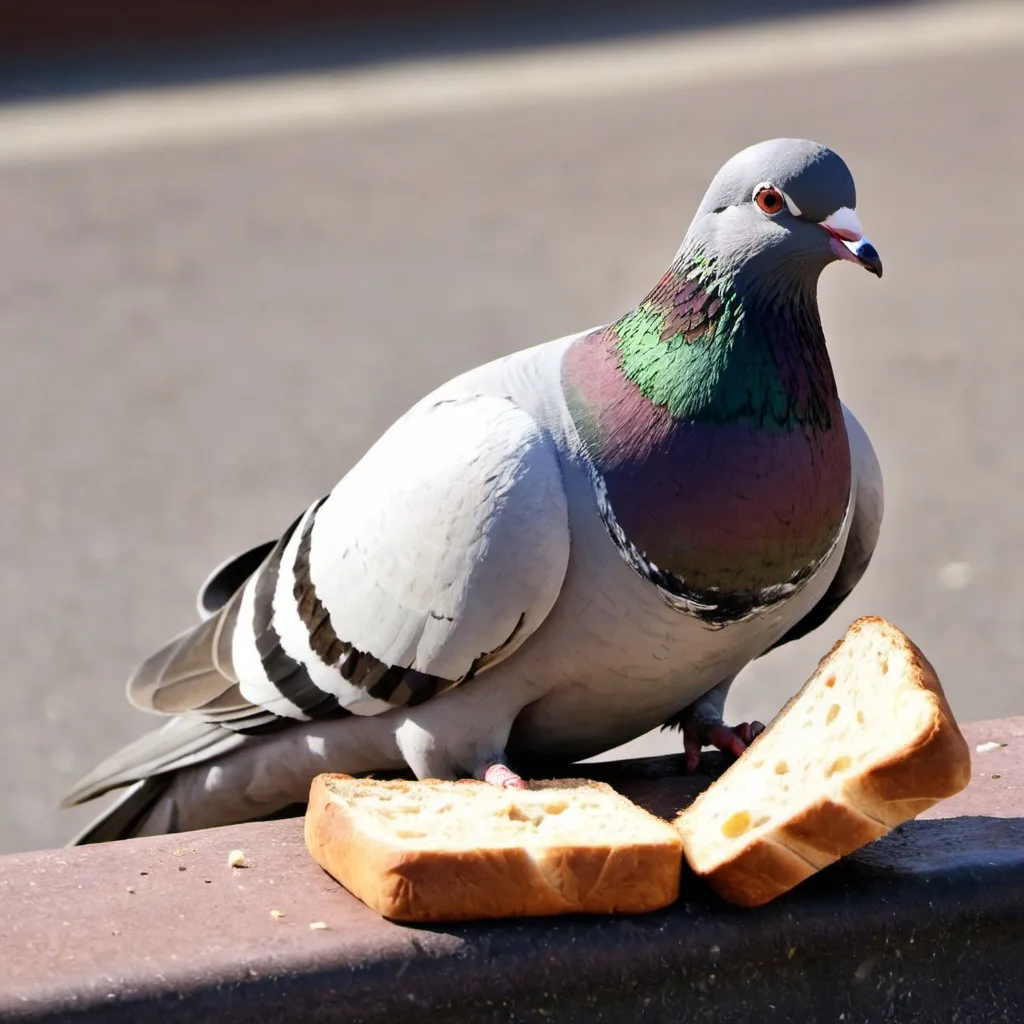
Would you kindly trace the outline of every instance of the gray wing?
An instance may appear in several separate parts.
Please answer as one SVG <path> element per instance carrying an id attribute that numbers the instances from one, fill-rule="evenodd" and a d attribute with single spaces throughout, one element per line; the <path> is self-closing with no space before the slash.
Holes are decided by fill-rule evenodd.
<path id="1" fill-rule="evenodd" d="M 347 714 L 370 715 L 421 702 L 481 672 L 513 653 L 547 616 L 563 583 L 569 552 L 568 514 L 557 450 L 551 436 L 510 399 L 441 391 L 418 405 L 394 425 L 326 498 L 314 504 L 286 531 L 247 580 L 213 615 L 148 659 L 129 681 L 129 699 L 140 709 L 179 717 L 180 749 L 158 732 L 102 765 L 68 797 L 75 803 L 128 781 L 205 759 L 190 748 L 196 744 L 220 753 L 220 742 L 294 722 Z M 230 578 L 234 561 L 214 573 L 210 580 Z"/>
<path id="2" fill-rule="evenodd" d="M 822 597 L 807 614 L 791 627 L 768 651 L 803 637 L 824 623 L 843 603 L 859 582 L 868 568 L 878 540 L 884 508 L 883 480 L 880 466 L 868 436 L 852 412 L 844 404 L 843 411 L 850 445 L 852 477 L 855 489 L 853 520 L 837 573 Z"/>

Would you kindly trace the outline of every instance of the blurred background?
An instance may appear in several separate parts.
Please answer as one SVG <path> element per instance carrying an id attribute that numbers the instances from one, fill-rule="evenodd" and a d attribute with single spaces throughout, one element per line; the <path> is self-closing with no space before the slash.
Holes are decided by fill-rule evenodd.
<path id="1" fill-rule="evenodd" d="M 53 0 L 11 7 L 0 22 L 0 447 L 2 604 L 0 608 L 0 852 L 60 845 L 95 811 L 58 812 L 62 791 L 103 756 L 159 722 L 128 707 L 123 684 L 134 664 L 192 621 L 195 587 L 220 559 L 274 535 L 335 482 L 390 422 L 428 389 L 489 358 L 612 319 L 636 303 L 667 266 L 714 171 L 739 148 L 773 135 L 809 136 L 837 148 L 857 175 L 861 220 L 885 260 L 884 281 L 842 265 L 825 273 L 820 302 L 842 394 L 870 431 L 886 473 L 887 509 L 881 544 L 864 584 L 829 624 L 743 673 L 730 698 L 728 719 L 770 718 L 857 614 L 880 613 L 903 627 L 934 661 L 961 721 L 1022 713 L 1024 453 L 1019 428 L 1024 359 L 1020 241 L 1024 230 L 1024 6 L 1018 3 L 658 2 L 469 4 L 445 0 L 377 2 Z M 630 744 L 630 754 L 678 749 L 678 738 L 659 734 Z"/>

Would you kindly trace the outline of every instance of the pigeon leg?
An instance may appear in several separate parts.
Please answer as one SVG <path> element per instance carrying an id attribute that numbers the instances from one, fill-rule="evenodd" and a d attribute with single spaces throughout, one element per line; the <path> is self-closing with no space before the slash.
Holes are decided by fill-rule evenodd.
<path id="1" fill-rule="evenodd" d="M 716 721 L 702 717 L 699 711 L 692 705 L 684 711 L 683 725 L 685 765 L 688 773 L 694 773 L 699 766 L 703 747 L 711 746 L 739 757 L 765 728 L 763 723 L 756 721 L 728 727 L 720 718 Z"/>
<path id="2" fill-rule="evenodd" d="M 732 682 L 731 678 L 722 682 L 677 714 L 666 723 L 666 727 L 682 729 L 684 741 L 685 770 L 692 775 L 700 765 L 702 749 L 707 745 L 739 757 L 764 729 L 763 723 L 755 721 L 731 727 L 725 724 L 722 715 L 726 695 Z"/>
<path id="3" fill-rule="evenodd" d="M 406 711 L 394 734 L 398 749 L 408 766 L 419 779 L 443 779 L 474 778 L 503 789 L 525 789 L 528 785 L 508 766 L 506 748 L 512 721 L 522 708 L 521 695 L 511 687 L 505 692 L 512 702 L 505 707 L 500 706 L 501 693 L 495 697 L 489 690 L 468 685 L 443 700 L 429 701 Z M 460 723 L 467 721 L 478 723 L 471 731 Z M 453 714 L 452 707 L 460 709 Z"/>
<path id="4" fill-rule="evenodd" d="M 484 767 L 481 773 L 482 780 L 503 789 L 527 789 L 527 784 L 522 778 L 506 765 L 500 762 L 493 762 Z"/>

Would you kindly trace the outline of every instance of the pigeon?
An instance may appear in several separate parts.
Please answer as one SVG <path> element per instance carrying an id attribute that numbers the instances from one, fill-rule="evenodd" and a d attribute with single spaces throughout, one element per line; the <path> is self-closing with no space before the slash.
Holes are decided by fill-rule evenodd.
<path id="1" fill-rule="evenodd" d="M 723 705 L 733 678 L 753 660 L 821 625 L 863 577 L 877 542 L 883 509 L 881 470 L 864 428 L 840 400 L 816 301 L 819 273 L 833 261 L 851 261 L 881 278 L 882 260 L 859 226 L 854 179 L 840 155 L 813 141 L 775 138 L 733 156 L 714 177 L 670 267 L 638 305 L 614 322 L 511 354 L 458 376 L 425 397 L 395 422 L 327 495 L 309 506 L 278 538 L 217 567 L 199 591 L 200 620 L 144 662 L 127 683 L 130 703 L 168 721 L 97 766 L 65 799 L 70 806 L 127 786 L 120 798 L 72 842 L 83 843 L 204 828 L 276 816 L 304 802 L 315 774 L 411 771 L 417 778 L 475 778 L 513 789 L 525 785 L 515 767 L 539 758 L 568 763 L 601 753 L 660 726 L 682 729 L 686 769 L 695 769 L 705 745 L 741 754 L 762 725 L 726 726 Z"/>

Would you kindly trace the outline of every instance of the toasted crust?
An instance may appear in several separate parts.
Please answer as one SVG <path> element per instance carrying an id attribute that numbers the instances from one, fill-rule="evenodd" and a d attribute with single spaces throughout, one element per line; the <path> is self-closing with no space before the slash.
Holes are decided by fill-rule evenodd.
<path id="1" fill-rule="evenodd" d="M 314 859 L 349 891 L 386 918 L 408 922 L 434 922 L 573 913 L 641 913 L 667 906 L 678 897 L 682 855 L 681 841 L 668 826 L 661 841 L 599 846 L 563 846 L 546 850 L 543 858 L 535 858 L 527 848 L 517 846 L 465 850 L 405 849 L 361 823 L 359 809 L 333 798 L 333 788 L 346 785 L 347 775 L 320 775 L 313 780 L 305 822 L 305 845 Z M 590 782 L 589 787 L 614 796 L 629 814 L 648 815 L 606 786 Z M 411 784 L 430 788 L 431 781 Z M 466 786 L 487 785 L 467 781 Z"/>
<path id="2" fill-rule="evenodd" d="M 730 849 L 727 857 L 703 868 L 710 840 L 696 826 L 696 807 L 718 799 L 715 784 L 676 818 L 688 862 L 723 898 L 746 907 L 764 904 L 824 867 L 886 833 L 895 826 L 964 788 L 970 780 L 970 752 L 950 709 L 935 672 L 920 650 L 900 630 L 878 617 L 859 618 L 819 664 L 810 680 L 768 727 L 773 731 L 786 730 L 786 722 L 814 682 L 829 672 L 841 649 L 864 631 L 874 631 L 877 640 L 906 655 L 907 670 L 902 678 L 887 683 L 926 691 L 933 698 L 930 716 L 916 738 L 861 774 L 845 779 L 839 800 L 827 795 L 812 800 L 779 824 Z M 746 760 L 757 748 L 757 743 L 729 771 L 744 772 Z"/>
<path id="3" fill-rule="evenodd" d="M 732 860 L 704 877 L 718 894 L 728 901 L 741 906 L 752 907 L 763 905 L 816 873 L 818 868 L 792 850 L 768 837 L 764 837 L 746 847 Z"/>
<path id="4" fill-rule="evenodd" d="M 931 692 L 935 706 L 932 728 L 921 735 L 917 745 L 902 754 L 898 753 L 861 779 L 851 781 L 849 797 L 852 803 L 889 824 L 890 828 L 920 813 L 932 805 L 961 791 L 969 783 L 971 772 L 970 751 L 950 708 L 934 668 L 917 646 L 895 627 L 881 619 L 862 618 L 854 624 L 885 629 L 893 634 L 893 642 L 904 650 L 918 686 Z"/>

